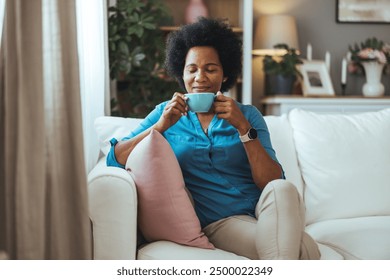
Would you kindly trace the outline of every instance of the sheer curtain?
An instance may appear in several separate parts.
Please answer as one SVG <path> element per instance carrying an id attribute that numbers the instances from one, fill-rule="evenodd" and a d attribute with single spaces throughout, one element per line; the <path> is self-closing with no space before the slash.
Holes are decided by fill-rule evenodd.
<path id="1" fill-rule="evenodd" d="M 0 0 L 0 43 L 1 41 L 3 26 L 4 11 L 5 5 L 5 0 Z"/>
<path id="2" fill-rule="evenodd" d="M 107 17 L 106 19 L 107 4 L 106 0 L 76 0 L 77 10 L 77 23 L 78 45 L 80 72 L 80 77 L 83 123 L 86 169 L 88 173 L 95 165 L 99 156 L 99 145 L 97 135 L 94 128 L 94 121 L 97 117 L 110 114 L 109 81 L 108 50 L 107 27 Z"/>
<path id="3" fill-rule="evenodd" d="M 0 72 L 0 206 L 0 251 L 5 250 L 10 259 L 87 259 L 91 257 L 90 223 L 89 224 L 83 137 L 76 25 L 76 0 L 7 0 L 1 51 Z"/>

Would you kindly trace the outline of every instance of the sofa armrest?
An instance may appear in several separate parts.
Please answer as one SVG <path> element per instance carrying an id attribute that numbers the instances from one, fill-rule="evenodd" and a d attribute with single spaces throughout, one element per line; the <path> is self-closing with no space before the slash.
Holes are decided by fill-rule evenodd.
<path id="1" fill-rule="evenodd" d="M 114 167 L 107 167 L 105 163 L 105 158 L 101 158 L 98 163 L 91 171 L 88 176 L 89 212 L 92 225 L 93 255 L 93 259 L 126 259 L 128 260 L 136 258 L 137 236 L 137 195 L 135 183 L 126 170 Z"/>

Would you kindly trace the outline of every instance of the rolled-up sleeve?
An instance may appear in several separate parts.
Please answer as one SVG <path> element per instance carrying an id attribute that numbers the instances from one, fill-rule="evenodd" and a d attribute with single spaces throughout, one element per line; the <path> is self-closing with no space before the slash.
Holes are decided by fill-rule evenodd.
<path id="1" fill-rule="evenodd" d="M 115 146 L 118 142 L 118 140 L 114 138 L 113 137 L 110 141 L 111 147 L 106 159 L 106 162 L 107 166 L 111 166 L 116 167 L 125 168 L 125 166 L 119 163 L 116 158 L 114 148 L 115 150 Z"/>

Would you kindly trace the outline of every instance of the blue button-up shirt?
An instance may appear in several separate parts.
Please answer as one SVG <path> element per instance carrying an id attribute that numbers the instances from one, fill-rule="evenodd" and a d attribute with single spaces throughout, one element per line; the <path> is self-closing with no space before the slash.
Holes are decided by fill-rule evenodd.
<path id="1" fill-rule="evenodd" d="M 255 185 L 252 176 L 250 166 L 244 147 L 240 140 L 237 129 L 224 120 L 214 116 L 210 124 L 206 135 L 195 113 L 189 111 L 187 116 L 182 116 L 177 123 L 164 132 L 164 136 L 170 144 L 177 158 L 181 168 L 186 186 L 191 193 L 195 203 L 195 210 L 203 227 L 215 221 L 234 215 L 246 214 L 253 216 L 256 204 L 262 191 Z M 251 125 L 258 133 L 258 139 L 272 159 L 277 162 L 275 152 L 271 144 L 268 128 L 260 112 L 254 106 L 237 103 L 239 107 Z M 122 140 L 127 140 L 137 135 L 155 124 L 162 114 L 167 102 L 158 105 L 145 119 L 141 124 Z M 113 139 L 112 146 L 107 158 L 107 165 L 112 166 L 125 167 L 117 162 L 114 152 L 114 146 L 117 141 Z M 281 174 L 282 179 L 285 174 Z"/>

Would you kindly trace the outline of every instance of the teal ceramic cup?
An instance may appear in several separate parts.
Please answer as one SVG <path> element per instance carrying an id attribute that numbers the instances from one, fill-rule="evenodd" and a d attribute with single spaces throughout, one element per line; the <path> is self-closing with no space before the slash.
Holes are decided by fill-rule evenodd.
<path id="1" fill-rule="evenodd" d="M 215 94 L 210 92 L 204 92 L 200 93 L 188 93 L 184 95 L 188 98 L 187 100 L 187 104 L 190 110 L 190 111 L 195 112 L 201 113 L 202 112 L 208 112 L 210 109 L 213 103 L 215 96 Z"/>

